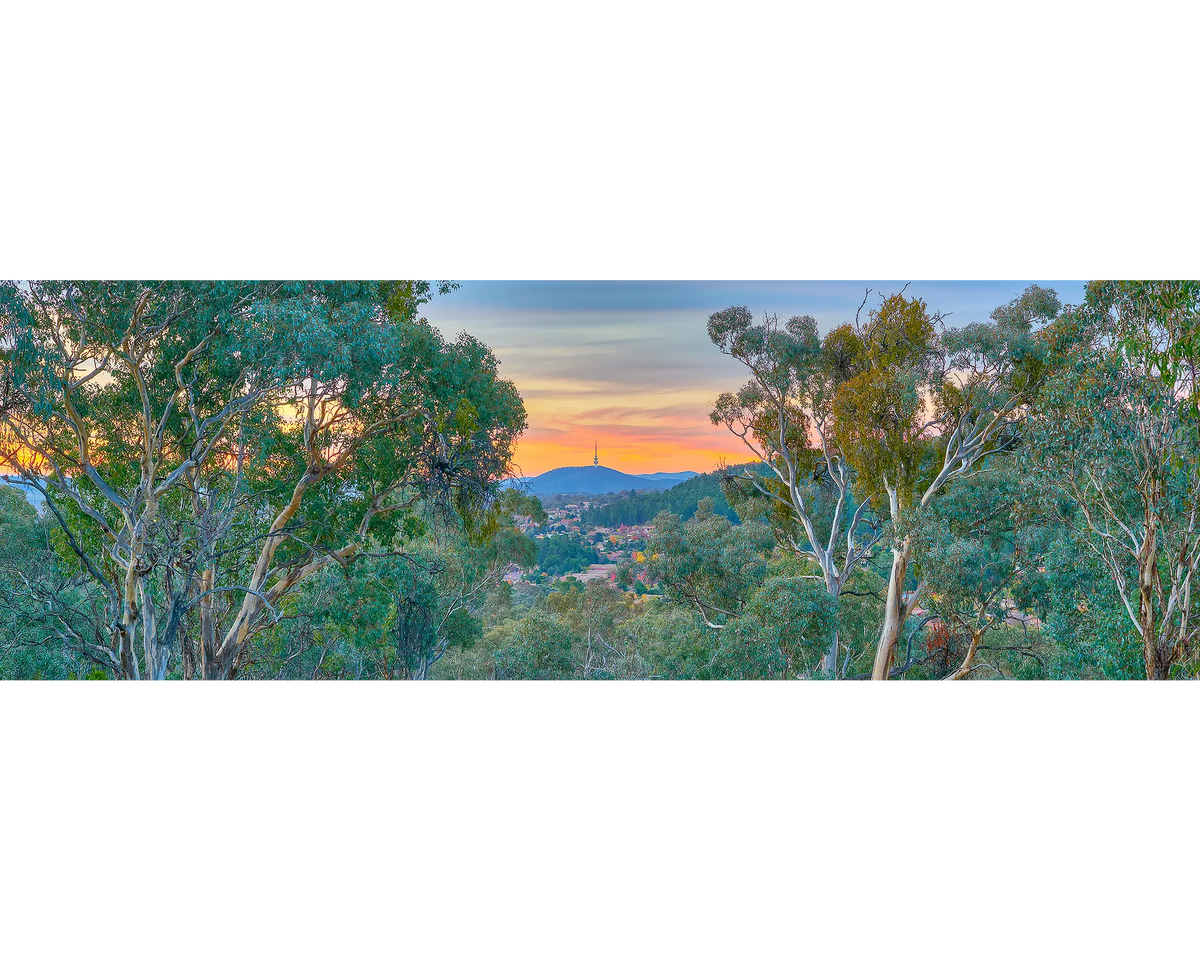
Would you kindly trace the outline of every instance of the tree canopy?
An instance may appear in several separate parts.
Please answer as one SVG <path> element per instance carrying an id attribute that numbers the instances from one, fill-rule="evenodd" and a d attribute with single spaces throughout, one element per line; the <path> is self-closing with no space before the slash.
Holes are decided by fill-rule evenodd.
<path id="1" fill-rule="evenodd" d="M 662 490 L 592 506 L 541 501 L 506 483 L 527 415 L 488 346 L 466 335 L 450 341 L 421 316 L 423 306 L 455 285 L 429 282 L 76 282 L 0 283 L 0 592 L 0 676 L 29 678 L 528 679 L 907 679 L 1195 677 L 1200 661 L 1200 424 L 1195 368 L 1200 357 L 1200 284 L 1189 281 L 1093 281 L 1073 306 L 1036 284 L 983 318 L 960 322 L 903 289 L 872 295 L 831 327 L 732 306 L 709 315 L 709 340 L 743 369 L 744 385 L 715 397 L 709 421 L 732 434 L 754 459 Z M 595 544 L 609 540 L 616 569 L 572 578 L 600 558 Z M 623 538 L 595 528 L 624 518 L 640 526 Z"/>
<path id="2" fill-rule="evenodd" d="M 422 282 L 312 283 L 9 282 L 0 287 L 0 315 L 5 345 L 0 372 L 0 462 L 46 496 L 63 558 L 85 571 L 90 602 L 103 605 L 102 626 L 92 638 L 79 637 L 89 657 L 124 677 L 165 678 L 173 663 L 187 676 L 235 676 L 254 635 L 277 622 L 281 603 L 296 585 L 332 564 L 347 564 L 364 552 L 397 550 L 412 533 L 419 504 L 455 513 L 468 524 L 483 516 L 511 462 L 513 444 L 525 425 L 524 409 L 514 386 L 498 377 L 496 359 L 484 345 L 466 336 L 449 343 L 417 314 L 422 304 L 453 285 Z"/>

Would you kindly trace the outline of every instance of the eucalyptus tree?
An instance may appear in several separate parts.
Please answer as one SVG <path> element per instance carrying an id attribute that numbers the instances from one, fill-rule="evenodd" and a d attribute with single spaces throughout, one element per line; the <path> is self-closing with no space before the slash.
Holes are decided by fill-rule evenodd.
<path id="1" fill-rule="evenodd" d="M 961 328 L 945 328 L 942 315 L 930 313 L 923 299 L 906 297 L 903 291 L 883 299 L 864 326 L 851 332 L 857 346 L 852 352 L 855 373 L 839 386 L 832 405 L 834 431 L 863 495 L 876 501 L 890 528 L 892 556 L 884 611 L 872 674 L 877 681 L 889 678 L 903 625 L 918 603 L 923 585 L 905 591 L 913 554 L 912 524 L 949 483 L 969 481 L 984 459 L 1011 448 L 1040 371 L 1040 347 L 1033 334 L 1034 324 L 1057 314 L 1060 305 L 1053 291 L 1031 286 L 1018 298 L 993 312 L 990 322 L 973 323 Z"/>
<path id="2" fill-rule="evenodd" d="M 639 679 L 650 675 L 650 667 L 636 649 L 637 631 L 622 629 L 633 616 L 639 602 L 630 594 L 604 581 L 592 580 L 582 588 L 550 593 L 546 598 L 546 606 L 567 624 L 578 641 L 581 679 Z"/>
<path id="3" fill-rule="evenodd" d="M 770 529 L 759 520 L 735 524 L 712 510 L 712 499 L 703 498 L 693 517 L 685 521 L 675 514 L 663 510 L 655 519 L 653 532 L 647 541 L 645 569 L 655 581 L 661 582 L 668 598 L 692 608 L 710 629 L 725 630 L 729 622 L 739 617 L 751 593 L 762 583 L 767 571 L 767 559 L 775 544 Z"/>
<path id="4" fill-rule="evenodd" d="M 739 615 L 720 636 L 712 663 L 717 675 L 732 679 L 778 678 L 785 679 L 813 677 L 813 666 L 829 655 L 826 639 L 837 624 L 837 606 L 833 598 L 805 572 L 806 561 L 794 556 L 778 555 L 768 559 L 763 580 L 748 596 Z M 848 651 L 840 671 L 835 674 L 823 668 L 817 676 L 844 677 L 851 658 Z"/>
<path id="5" fill-rule="evenodd" d="M 51 524 L 19 493 L 17 484 L 0 484 L 0 679 L 56 679 L 88 675 L 96 666 L 82 655 L 75 640 L 76 632 L 89 633 L 90 621 L 88 605 L 91 600 L 86 582 L 61 565 L 51 542 Z"/>
<path id="6" fill-rule="evenodd" d="M 285 604 L 284 613 L 292 629 L 272 630 L 253 645 L 246 675 L 282 678 L 354 678 L 424 680 L 451 647 L 470 647 L 481 634 L 485 604 L 512 564 L 529 568 L 536 563 L 536 544 L 514 524 L 517 516 L 544 521 L 545 514 L 538 499 L 510 489 L 497 496 L 484 520 L 472 527 L 454 514 L 447 516 L 425 504 L 396 550 L 379 552 L 373 543 L 353 565 L 331 567 L 314 577 Z"/>
<path id="7" fill-rule="evenodd" d="M 6 283 L 0 290 L 0 310 L 5 346 L 0 403 L 0 461 L 42 492 L 79 563 L 106 596 L 104 641 L 84 641 L 89 654 L 103 656 L 118 676 L 163 678 L 178 623 L 181 595 L 172 589 L 163 618 L 154 576 L 170 565 L 158 548 L 164 544 L 162 505 L 181 489 L 186 474 L 221 456 L 230 426 L 259 402 L 265 386 L 252 380 L 221 384 L 227 391 L 206 396 L 218 406 L 195 418 L 200 428 L 186 440 L 172 427 L 184 407 L 197 408 L 186 384 L 209 384 L 208 375 L 193 377 L 193 366 L 240 312 L 250 309 L 262 291 L 246 284 L 208 285 L 205 290 L 180 284 L 26 283 Z"/>
<path id="8" fill-rule="evenodd" d="M 560 617 L 544 609 L 535 608 L 517 620 L 506 623 L 492 631 L 499 636 L 502 645 L 493 653 L 492 679 L 500 680 L 564 680 L 577 678 L 579 665 L 574 652 L 575 637 L 569 625 Z"/>
<path id="9" fill-rule="evenodd" d="M 499 379 L 491 352 L 468 337 L 448 344 L 416 313 L 435 291 L 430 283 L 166 283 L 38 282 L 0 285 L 0 312 L 5 348 L 0 369 L 0 462 L 43 493 L 73 557 L 105 596 L 103 641 L 85 641 L 91 655 L 104 657 L 117 677 L 163 679 L 180 638 L 198 634 L 196 650 L 184 644 L 183 676 L 234 677 L 254 635 L 275 623 L 281 601 L 299 583 L 333 563 L 350 563 L 370 541 L 387 542 L 418 503 L 435 499 L 466 514 L 486 500 L 511 460 L 512 443 L 524 425 L 524 411 L 512 386 Z"/>
<path id="10" fill-rule="evenodd" d="M 712 501 L 706 498 L 687 522 L 665 511 L 655 519 L 655 530 L 648 543 L 647 571 L 663 584 L 667 598 L 690 606 L 708 627 L 719 632 L 705 667 L 711 675 L 738 679 L 806 677 L 829 653 L 827 637 L 836 629 L 836 600 L 813 580 L 811 561 L 807 557 L 776 553 L 774 537 L 768 525 L 754 519 L 737 525 L 712 511 Z"/>
<path id="11" fill-rule="evenodd" d="M 1036 576 L 1050 533 L 1043 525 L 1025 515 L 1025 479 L 1012 461 L 980 470 L 971 483 L 953 486 L 933 504 L 913 527 L 914 555 L 921 568 L 924 606 L 939 617 L 952 634 L 965 639 L 960 662 L 942 679 L 963 680 L 982 665 L 978 658 L 988 636 L 1004 627 L 1017 611 L 1014 598 L 1025 580 Z M 1041 661 L 1028 643 L 1014 652 Z"/>
<path id="12" fill-rule="evenodd" d="M 1167 679 L 1193 661 L 1200 644 L 1200 591 L 1195 588 L 1200 559 L 1200 413 L 1197 409 L 1196 367 L 1200 357 L 1200 283 L 1192 281 L 1119 282 L 1099 281 L 1088 284 L 1084 304 L 1061 317 L 1045 334 L 1055 361 L 1033 423 L 1032 453 L 1067 506 L 1059 512 L 1088 551 L 1103 565 L 1141 642 L 1146 679 Z"/>
<path id="13" fill-rule="evenodd" d="M 71 589 L 56 569 L 55 559 L 46 539 L 46 523 L 19 490 L 0 479 L 0 680 L 59 679 L 67 666 L 67 645 L 64 641 L 65 620 L 71 621 Z"/>
<path id="14" fill-rule="evenodd" d="M 468 336 L 448 344 L 430 326 L 392 308 L 380 314 L 369 312 L 354 318 L 349 330 L 330 330 L 314 342 L 322 345 L 296 367 L 286 401 L 302 423 L 283 435 L 289 443 L 281 465 L 290 485 L 271 505 L 275 514 L 245 582 L 244 599 L 229 622 L 214 655 L 224 673 L 232 671 L 249 638 L 272 622 L 272 607 L 300 581 L 332 563 L 348 563 L 373 540 L 386 544 L 417 506 L 425 502 L 454 512 L 469 526 L 494 496 L 497 481 L 510 471 L 513 444 L 525 425 L 524 407 L 511 383 L 498 379 L 496 359 L 486 347 Z"/>
<path id="15" fill-rule="evenodd" d="M 710 416 L 713 423 L 727 427 L 771 472 L 766 476 L 749 469 L 732 479 L 730 494 L 739 486 L 758 499 L 762 514 L 772 522 L 781 546 L 816 563 L 828 595 L 836 601 L 857 566 L 870 558 L 880 530 L 870 522 L 871 495 L 854 502 L 852 465 L 838 441 L 834 420 L 834 401 L 839 387 L 853 372 L 853 357 L 846 354 L 847 338 L 843 329 L 836 330 L 822 343 L 812 316 L 794 317 L 783 323 L 773 314 L 756 324 L 748 307 L 731 307 L 710 316 L 707 333 L 719 350 L 739 361 L 750 372 L 750 379 L 738 392 L 721 394 Z M 835 623 L 823 661 L 827 675 L 836 676 L 839 640 Z"/>
<path id="16" fill-rule="evenodd" d="M 1142 639 L 1136 632 L 1107 569 L 1092 551 L 1083 546 L 1074 530 L 1073 504 L 1051 503 L 1038 520 L 1049 525 L 1051 536 L 1038 573 L 1025 576 L 1015 589 L 1023 604 L 1034 610 L 1042 622 L 1042 636 L 1048 657 L 1047 675 L 1054 678 L 1077 679 L 1137 679 L 1145 677 Z M 1033 461 L 1031 472 L 1040 477 L 1043 466 Z"/>

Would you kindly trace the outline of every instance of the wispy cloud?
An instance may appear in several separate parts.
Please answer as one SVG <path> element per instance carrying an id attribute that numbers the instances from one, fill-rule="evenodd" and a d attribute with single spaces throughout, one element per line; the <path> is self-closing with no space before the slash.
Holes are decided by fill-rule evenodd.
<path id="1" fill-rule="evenodd" d="M 737 463 L 748 456 L 740 441 L 709 422 L 708 413 L 719 392 L 738 388 L 746 377 L 740 365 L 719 353 L 706 336 L 708 315 L 730 305 L 746 305 L 758 314 L 813 315 L 822 331 L 852 319 L 867 286 L 886 294 L 899 289 L 903 282 L 857 281 L 821 282 L 600 283 L 530 282 L 465 282 L 460 290 L 427 306 L 426 315 L 450 337 L 464 331 L 492 346 L 501 364 L 501 374 L 515 383 L 525 400 L 530 426 L 518 449 L 518 466 L 529 475 L 559 466 L 591 462 L 593 442 L 600 443 L 602 463 L 633 473 L 684 469 L 709 470 L 723 457 Z M 951 312 L 951 324 L 984 319 L 994 307 L 1020 294 L 1026 282 L 986 281 L 911 283 L 909 293 L 925 298 L 932 308 Z M 1072 303 L 1082 298 L 1082 283 L 1043 282 Z"/>

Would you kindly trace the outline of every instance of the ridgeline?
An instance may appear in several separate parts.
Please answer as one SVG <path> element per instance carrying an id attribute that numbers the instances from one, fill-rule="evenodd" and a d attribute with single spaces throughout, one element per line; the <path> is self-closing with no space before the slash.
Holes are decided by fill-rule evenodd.
<path id="1" fill-rule="evenodd" d="M 671 474 L 654 474 L 646 476 L 630 475 L 602 465 L 555 468 L 538 476 L 514 481 L 513 485 L 541 498 L 561 494 L 598 495 L 615 493 L 625 490 L 661 490 L 677 485 L 684 476 L 695 476 L 690 472 Z"/>
<path id="2" fill-rule="evenodd" d="M 685 520 L 693 516 L 701 499 L 707 497 L 713 499 L 713 513 L 726 517 L 735 523 L 739 522 L 736 513 L 726 500 L 720 480 L 724 473 L 739 473 L 752 464 L 741 464 L 695 476 L 666 490 L 641 492 L 620 499 L 608 504 L 589 509 L 582 514 L 581 521 L 588 525 L 610 527 L 650 523 L 658 513 L 665 510 L 675 513 Z"/>

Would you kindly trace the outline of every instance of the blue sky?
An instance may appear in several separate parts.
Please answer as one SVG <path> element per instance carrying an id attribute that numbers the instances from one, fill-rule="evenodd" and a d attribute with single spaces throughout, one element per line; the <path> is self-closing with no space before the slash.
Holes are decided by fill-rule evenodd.
<path id="1" fill-rule="evenodd" d="M 867 287 L 886 294 L 900 288 L 905 281 L 655 281 L 651 282 L 599 281 L 465 281 L 452 300 L 463 307 L 547 311 L 630 311 L 694 309 L 710 312 L 732 304 L 743 304 L 757 311 L 768 310 L 788 315 L 854 311 Z M 997 305 L 1018 295 L 1031 282 L 1055 288 L 1066 303 L 1081 300 L 1084 282 L 1024 281 L 916 281 L 909 283 L 909 292 L 922 297 L 935 309 L 986 316 Z"/>
<path id="2" fill-rule="evenodd" d="M 515 382 L 524 399 L 531 424 L 518 449 L 517 465 L 528 476 L 559 466 L 590 463 L 593 440 L 600 441 L 602 463 L 630 473 L 681 469 L 712 470 L 723 456 L 735 463 L 746 454 L 732 438 L 708 421 L 707 414 L 719 392 L 737 388 L 745 379 L 738 364 L 720 354 L 706 337 L 708 315 L 731 305 L 745 305 L 756 313 L 815 316 L 822 332 L 852 319 L 867 287 L 873 289 L 867 307 L 904 286 L 904 281 L 810 281 L 616 282 L 467 281 L 457 291 L 428 305 L 425 315 L 449 336 L 465 331 L 492 346 L 501 362 L 501 374 Z M 951 326 L 986 319 L 993 308 L 1018 296 L 1030 282 L 1055 289 L 1064 303 L 1079 303 L 1083 294 L 1083 281 L 918 281 L 909 283 L 908 292 L 946 314 Z"/>

